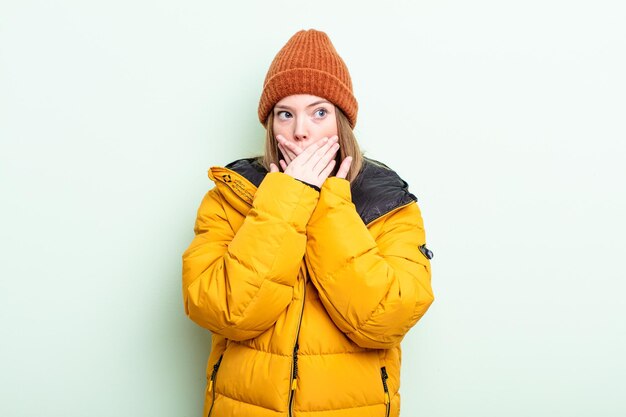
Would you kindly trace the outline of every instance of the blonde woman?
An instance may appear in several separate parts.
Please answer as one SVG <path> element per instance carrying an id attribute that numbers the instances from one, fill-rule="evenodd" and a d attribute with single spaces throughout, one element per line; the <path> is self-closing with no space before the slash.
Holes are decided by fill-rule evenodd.
<path id="1" fill-rule="evenodd" d="M 363 156 L 353 133 L 358 109 L 347 67 L 324 32 L 303 29 L 292 36 L 275 57 L 266 76 L 258 108 L 259 121 L 266 127 L 265 155 L 237 160 L 223 167 L 211 167 L 208 175 L 216 184 L 205 195 L 198 210 L 193 241 L 183 255 L 183 294 L 185 311 L 193 321 L 212 332 L 212 345 L 208 365 L 204 416 L 233 416 L 276 417 L 280 416 L 333 417 L 399 416 L 400 342 L 433 303 L 430 259 L 420 210 L 406 182 L 385 165 Z"/>

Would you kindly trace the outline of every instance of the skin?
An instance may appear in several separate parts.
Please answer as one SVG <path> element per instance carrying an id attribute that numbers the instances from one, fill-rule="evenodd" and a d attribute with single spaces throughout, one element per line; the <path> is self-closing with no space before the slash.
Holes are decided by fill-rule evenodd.
<path id="1" fill-rule="evenodd" d="M 283 157 L 279 162 L 284 173 L 298 179 L 320 187 L 332 171 L 335 165 L 335 156 L 339 149 L 337 130 L 336 110 L 333 104 L 321 97 L 305 94 L 286 96 L 273 107 L 273 133 Z M 341 163 L 337 172 L 336 177 L 345 179 L 353 159 L 348 155 Z M 278 165 L 271 163 L 269 172 L 280 172 Z"/>

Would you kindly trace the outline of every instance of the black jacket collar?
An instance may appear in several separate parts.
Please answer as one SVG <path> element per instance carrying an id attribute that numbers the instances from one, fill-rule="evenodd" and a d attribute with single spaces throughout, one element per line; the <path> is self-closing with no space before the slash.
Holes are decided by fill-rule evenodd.
<path id="1" fill-rule="evenodd" d="M 408 184 L 399 177 L 397 173 L 385 165 L 370 158 L 364 157 L 361 171 L 351 186 L 352 201 L 361 218 L 366 225 L 397 208 L 413 201 L 417 201 L 417 197 L 408 191 Z M 225 167 L 242 175 L 258 188 L 267 173 L 257 157 L 239 159 L 232 162 Z"/>

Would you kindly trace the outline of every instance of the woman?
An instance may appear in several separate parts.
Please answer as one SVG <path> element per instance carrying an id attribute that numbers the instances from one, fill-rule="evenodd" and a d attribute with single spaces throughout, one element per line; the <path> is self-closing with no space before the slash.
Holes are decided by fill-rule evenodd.
<path id="1" fill-rule="evenodd" d="M 212 332 L 212 347 L 208 363 L 204 416 L 398 416 L 399 412 L 400 343 L 406 333 L 420 319 L 434 300 L 430 282 L 430 252 L 426 247 L 421 213 L 406 183 L 393 170 L 362 155 L 352 132 L 358 110 L 347 68 L 325 33 L 313 30 L 297 32 L 274 58 L 267 75 L 259 104 L 258 117 L 267 130 L 265 152 L 263 157 L 239 159 L 223 167 L 212 167 L 208 172 L 216 187 L 208 191 L 200 205 L 194 229 L 195 237 L 183 255 L 183 291 L 186 314 L 194 321 Z"/>

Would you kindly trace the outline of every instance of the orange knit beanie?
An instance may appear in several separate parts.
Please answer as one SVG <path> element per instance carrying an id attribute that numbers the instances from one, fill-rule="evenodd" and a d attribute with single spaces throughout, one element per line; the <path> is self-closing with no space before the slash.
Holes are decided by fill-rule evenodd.
<path id="1" fill-rule="evenodd" d="M 347 67 L 342 59 L 338 54 L 326 33 L 312 29 L 300 31 L 293 35 L 285 45 L 278 53 L 271 64 L 265 79 L 262 94 L 259 102 L 258 113 L 259 120 L 265 127 L 267 118 L 276 103 L 285 97 L 295 94 L 309 94 L 325 98 L 341 109 L 348 119 L 353 128 L 356 124 L 358 104 L 353 94 L 351 79 Z"/>

